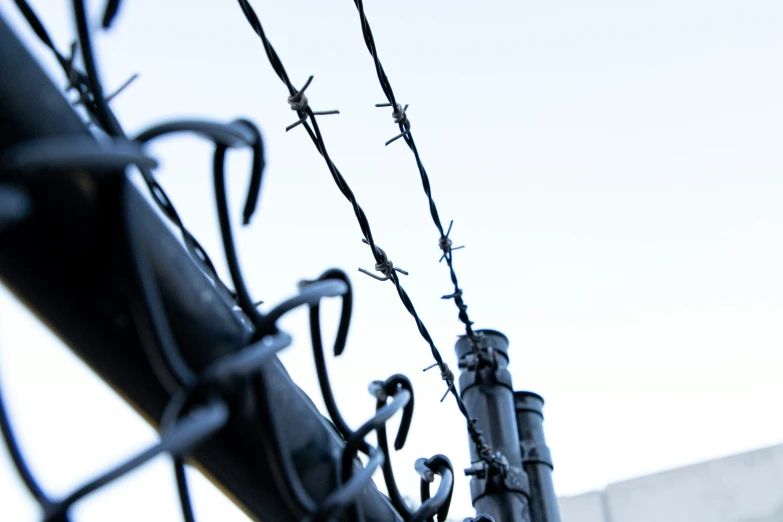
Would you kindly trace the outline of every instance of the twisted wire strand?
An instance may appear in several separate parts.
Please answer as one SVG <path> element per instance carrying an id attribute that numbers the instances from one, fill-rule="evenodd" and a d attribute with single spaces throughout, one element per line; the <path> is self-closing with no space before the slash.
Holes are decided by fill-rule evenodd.
<path id="1" fill-rule="evenodd" d="M 388 77 L 379 58 L 371 28 L 364 9 L 363 0 L 353 0 L 358 11 L 364 40 L 367 48 L 373 60 L 378 79 L 388 103 L 377 104 L 376 107 L 392 106 L 394 120 L 398 125 L 401 133 L 385 143 L 388 145 L 399 138 L 403 139 L 413 153 L 420 176 L 423 189 L 428 201 L 431 217 L 440 235 L 438 245 L 442 252 L 441 262 L 445 258 L 450 273 L 450 277 L 454 287 L 453 293 L 442 297 L 444 299 L 453 299 L 459 311 L 458 316 L 465 328 L 466 333 L 472 344 L 474 351 L 478 351 L 480 340 L 480 333 L 475 332 L 472 327 L 473 323 L 468 316 L 467 309 L 453 264 L 453 251 L 464 247 L 454 247 L 450 236 L 453 220 L 445 233 L 432 192 L 431 184 L 418 150 L 411 131 L 411 124 L 406 112 L 407 105 L 403 108 L 396 98 Z"/>
<path id="2" fill-rule="evenodd" d="M 442 379 L 448 384 L 447 394 L 451 393 L 455 399 L 459 410 L 467 422 L 470 439 L 477 448 L 483 460 L 494 467 L 497 463 L 496 459 L 491 458 L 492 453 L 481 431 L 477 428 L 475 419 L 471 418 L 454 384 L 454 375 L 444 361 L 429 332 L 416 311 L 411 299 L 401 284 L 396 270 L 390 262 L 385 252 L 377 246 L 374 240 L 368 219 L 348 184 L 328 154 L 324 140 L 317 122 L 316 116 L 309 106 L 297 107 L 297 113 L 302 120 L 302 124 L 317 150 L 323 158 L 338 188 L 352 206 L 365 241 L 369 245 L 376 262 L 376 269 L 382 272 L 385 278 L 392 281 L 399 297 L 406 309 L 413 318 L 420 334 L 429 346 L 436 365 L 440 370 Z M 249 24 L 261 40 L 268 59 L 274 71 L 286 87 L 293 98 L 299 91 L 293 85 L 279 56 L 265 34 L 263 27 L 255 11 L 247 0 L 237 0 Z"/>

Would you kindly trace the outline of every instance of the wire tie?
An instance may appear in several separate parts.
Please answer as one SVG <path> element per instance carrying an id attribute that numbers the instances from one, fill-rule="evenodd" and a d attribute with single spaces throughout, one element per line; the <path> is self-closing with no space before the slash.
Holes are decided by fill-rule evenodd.
<path id="1" fill-rule="evenodd" d="M 453 247 L 452 249 L 452 242 L 449 236 L 453 226 L 454 220 L 451 220 L 450 224 L 447 231 L 439 240 L 438 246 L 443 252 L 443 254 L 439 260 L 439 263 L 446 259 L 450 261 L 450 257 L 449 254 L 455 250 L 465 248 L 465 246 Z"/>

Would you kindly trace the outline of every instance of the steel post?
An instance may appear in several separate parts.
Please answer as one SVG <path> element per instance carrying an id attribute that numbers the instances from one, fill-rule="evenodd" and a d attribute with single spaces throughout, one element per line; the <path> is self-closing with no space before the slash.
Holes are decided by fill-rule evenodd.
<path id="1" fill-rule="evenodd" d="M 543 428 L 543 410 L 544 401 L 542 397 L 534 393 L 525 391 L 514 392 L 517 424 L 522 457 L 523 467 L 529 479 L 530 489 L 530 509 L 532 522 L 560 522 L 558 507 L 552 479 L 553 464 L 550 451 L 546 444 Z"/>
<path id="2" fill-rule="evenodd" d="M 471 475 L 471 493 L 473 505 L 477 513 L 489 515 L 497 522 L 530 522 L 528 503 L 529 487 L 527 478 L 522 468 L 522 458 L 516 421 L 511 375 L 508 370 L 508 340 L 502 333 L 492 330 L 479 330 L 480 340 L 476 349 L 468 336 L 461 336 L 455 346 L 461 372 L 459 383 L 461 397 L 471 418 L 476 418 L 478 428 L 482 431 L 492 451 L 503 456 L 507 462 L 505 469 L 497 469 L 482 462 L 474 443 L 470 448 L 473 467 L 465 472 Z"/>

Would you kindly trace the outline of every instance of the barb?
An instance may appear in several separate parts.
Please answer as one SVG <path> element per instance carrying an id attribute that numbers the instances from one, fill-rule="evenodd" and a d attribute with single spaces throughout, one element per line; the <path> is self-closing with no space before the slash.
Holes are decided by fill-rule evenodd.
<path id="1" fill-rule="evenodd" d="M 455 377 L 453 373 L 450 369 L 447 364 L 444 363 L 439 367 L 442 380 L 446 382 L 448 386 L 447 390 L 439 402 L 443 402 L 448 394 L 450 392 L 454 389 L 454 385 Z M 437 366 L 437 364 L 433 364 L 423 369 L 425 372 Z"/>
<path id="2" fill-rule="evenodd" d="M 389 103 L 376 104 L 376 107 L 394 107 L 393 118 L 401 133 L 385 143 L 387 145 L 402 137 L 414 155 L 419 172 L 423 189 L 428 200 L 431 216 L 440 236 L 438 244 L 443 253 L 441 260 L 446 260 L 454 290 L 452 296 L 459 311 L 458 316 L 465 328 L 466 334 L 472 342 L 474 350 L 477 351 L 480 337 L 472 328 L 473 323 L 468 316 L 467 309 L 453 264 L 452 252 L 462 247 L 452 248 L 452 243 L 449 237 L 451 226 L 445 233 L 432 192 L 430 181 L 411 132 L 411 124 L 406 114 L 407 104 L 403 109 L 396 99 L 391 84 L 379 58 L 371 28 L 364 10 L 363 0 L 353 0 L 359 15 L 364 42 L 374 62 L 375 69 L 380 85 Z"/>
<path id="3" fill-rule="evenodd" d="M 75 65 L 76 55 L 78 47 L 78 41 L 73 41 L 69 48 L 69 53 L 62 63 L 63 68 L 68 82 L 65 88 L 66 91 L 73 89 L 78 90 L 80 96 L 76 103 L 84 103 L 89 100 L 89 88 L 86 83 L 86 78 L 76 69 Z M 55 54 L 59 54 L 56 49 L 52 48 Z"/>
<path id="4" fill-rule="evenodd" d="M 392 279 L 392 273 L 395 272 L 401 273 L 405 275 L 410 275 L 407 271 L 394 266 L 392 261 L 388 257 L 384 250 L 376 245 L 376 249 L 378 250 L 381 260 L 375 266 L 375 270 L 382 273 L 385 277 L 379 277 L 362 268 L 357 269 L 361 272 L 379 281 L 386 281 Z M 369 244 L 365 238 L 362 243 Z"/>
<path id="5" fill-rule="evenodd" d="M 324 115 L 339 114 L 339 110 L 317 111 L 313 111 L 310 109 L 308 100 L 304 93 L 315 77 L 311 75 L 303 87 L 288 98 L 288 102 L 292 109 L 296 112 L 300 119 L 296 122 L 286 127 L 286 133 L 297 126 L 306 122 L 309 114 L 318 115 Z"/>
<path id="6" fill-rule="evenodd" d="M 439 263 L 446 259 L 453 251 L 465 248 L 465 246 L 453 247 L 453 244 L 449 236 L 451 232 L 454 221 L 455 220 L 451 220 L 447 232 L 439 240 L 439 247 L 443 252 L 443 254 L 439 260 Z M 458 292 L 460 296 L 462 294 L 461 290 L 456 289 L 454 295 Z"/>
<path id="7" fill-rule="evenodd" d="M 111 94 L 106 97 L 106 102 L 108 103 L 115 98 L 122 92 L 134 81 L 140 76 L 138 73 L 135 73 Z"/>
<path id="8" fill-rule="evenodd" d="M 403 131 L 396 136 L 385 142 L 385 146 L 387 146 L 398 139 L 403 137 L 409 134 L 411 125 L 406 113 L 408 107 L 407 103 L 403 108 L 399 103 L 394 106 L 393 114 L 394 122 L 398 124 Z M 374 106 L 379 107 L 389 107 L 393 105 L 390 103 L 381 103 Z"/>

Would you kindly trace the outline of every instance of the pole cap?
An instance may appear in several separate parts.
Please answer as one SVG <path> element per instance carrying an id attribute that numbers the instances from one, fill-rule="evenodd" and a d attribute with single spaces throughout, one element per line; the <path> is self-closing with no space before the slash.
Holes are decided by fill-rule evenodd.
<path id="1" fill-rule="evenodd" d="M 508 363 L 508 356 L 509 340 L 504 334 L 498 331 L 489 329 L 476 330 L 476 334 L 482 334 L 484 338 L 487 347 L 491 347 L 496 351 L 502 354 Z M 458 359 L 459 359 L 472 352 L 472 344 L 470 338 L 466 335 L 460 335 L 456 344 L 455 349 Z"/>
<path id="2" fill-rule="evenodd" d="M 544 399 L 539 395 L 533 392 L 527 391 L 515 391 L 514 395 L 515 411 L 526 411 L 538 414 L 543 418 L 543 413 Z"/>

